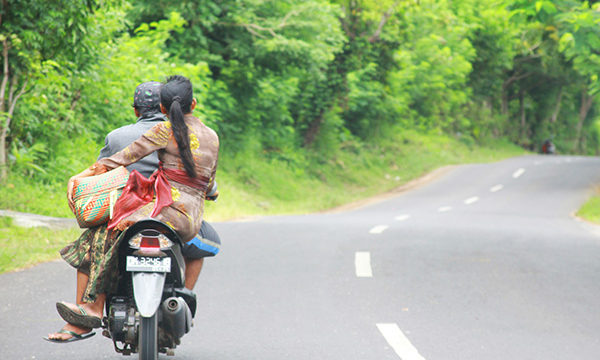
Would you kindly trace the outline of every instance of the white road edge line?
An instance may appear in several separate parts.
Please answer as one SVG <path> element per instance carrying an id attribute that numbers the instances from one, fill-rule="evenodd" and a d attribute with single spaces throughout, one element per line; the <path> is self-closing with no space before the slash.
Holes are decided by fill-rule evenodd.
<path id="1" fill-rule="evenodd" d="M 516 178 L 515 179 L 519 177 L 525 173 L 525 169 L 523 168 L 519 168 L 518 170 L 514 172 L 512 176 L 514 177 L 512 178 Z"/>
<path id="2" fill-rule="evenodd" d="M 426 360 L 423 356 L 419 354 L 418 350 L 412 345 L 408 339 L 400 329 L 396 323 L 379 323 L 377 327 L 388 343 L 402 360 Z"/>
<path id="3" fill-rule="evenodd" d="M 374 227 L 369 231 L 369 233 L 374 234 L 380 234 L 384 231 L 390 226 L 387 225 L 378 225 Z"/>
<path id="4" fill-rule="evenodd" d="M 444 206 L 439 208 L 438 207 L 438 212 L 446 212 L 452 210 L 452 207 L 450 206 Z"/>
<path id="5" fill-rule="evenodd" d="M 372 273 L 371 262 L 370 252 L 355 252 L 355 271 L 357 277 L 373 277 Z"/>
<path id="6" fill-rule="evenodd" d="M 475 197 L 471 197 L 465 200 L 464 201 L 465 204 L 468 205 L 472 204 L 480 200 L 479 199 L 477 196 L 473 196 Z"/>
<path id="7" fill-rule="evenodd" d="M 403 215 L 396 216 L 395 219 L 397 221 L 404 221 L 411 217 L 411 215 L 407 214 L 401 214 Z"/>
<path id="8" fill-rule="evenodd" d="M 490 192 L 497 192 L 503 189 L 504 186 L 501 184 L 497 184 L 499 185 L 496 185 L 491 188 L 490 187 Z"/>

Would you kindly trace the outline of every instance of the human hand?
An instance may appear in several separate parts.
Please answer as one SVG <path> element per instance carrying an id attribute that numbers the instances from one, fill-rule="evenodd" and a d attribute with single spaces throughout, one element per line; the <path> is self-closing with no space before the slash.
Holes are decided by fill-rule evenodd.
<path id="1" fill-rule="evenodd" d="M 105 165 L 104 165 L 96 163 L 89 168 L 92 172 L 91 175 L 87 175 L 89 176 L 93 176 L 102 174 L 107 172 L 108 170 Z"/>
<path id="2" fill-rule="evenodd" d="M 75 213 L 75 204 L 73 199 L 74 191 L 74 181 L 77 179 L 91 176 L 99 174 L 106 172 L 106 168 L 102 165 L 98 166 L 95 164 L 88 168 L 87 168 L 80 173 L 71 177 L 68 182 L 67 187 L 67 198 L 70 209 Z"/>

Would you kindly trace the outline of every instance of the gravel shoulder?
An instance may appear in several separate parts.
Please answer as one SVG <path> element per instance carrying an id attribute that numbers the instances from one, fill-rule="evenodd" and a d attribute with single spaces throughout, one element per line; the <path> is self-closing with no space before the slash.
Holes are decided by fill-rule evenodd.
<path id="1" fill-rule="evenodd" d="M 9 210 L 0 210 L 0 216 L 11 217 L 13 220 L 15 225 L 23 227 L 47 227 L 53 229 L 63 229 L 78 226 L 75 218 L 61 218 L 25 213 L 17 212 Z"/>

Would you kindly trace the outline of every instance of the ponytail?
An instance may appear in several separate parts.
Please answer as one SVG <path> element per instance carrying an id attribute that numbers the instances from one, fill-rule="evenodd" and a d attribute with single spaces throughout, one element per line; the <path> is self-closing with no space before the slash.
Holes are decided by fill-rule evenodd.
<path id="1" fill-rule="evenodd" d="M 197 175 L 195 170 L 193 157 L 190 148 L 189 141 L 188 128 L 185 122 L 179 101 L 174 100 L 171 105 L 169 112 L 169 116 L 171 123 L 173 132 L 184 167 L 190 177 L 195 178 Z"/>
<path id="2" fill-rule="evenodd" d="M 176 75 L 168 78 L 166 83 L 161 88 L 161 102 L 168 110 L 173 132 L 183 164 L 188 176 L 195 178 L 197 175 L 194 164 L 193 156 L 190 147 L 189 140 L 188 127 L 184 120 L 184 113 L 191 113 L 191 105 L 193 97 L 191 82 L 186 77 Z"/>

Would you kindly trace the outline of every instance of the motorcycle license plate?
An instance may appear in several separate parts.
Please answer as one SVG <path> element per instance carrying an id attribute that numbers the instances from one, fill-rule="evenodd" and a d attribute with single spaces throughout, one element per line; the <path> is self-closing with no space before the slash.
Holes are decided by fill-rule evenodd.
<path id="1" fill-rule="evenodd" d="M 171 257 L 147 257 L 127 256 L 126 269 L 127 271 L 136 272 L 170 272 L 171 268 Z"/>

